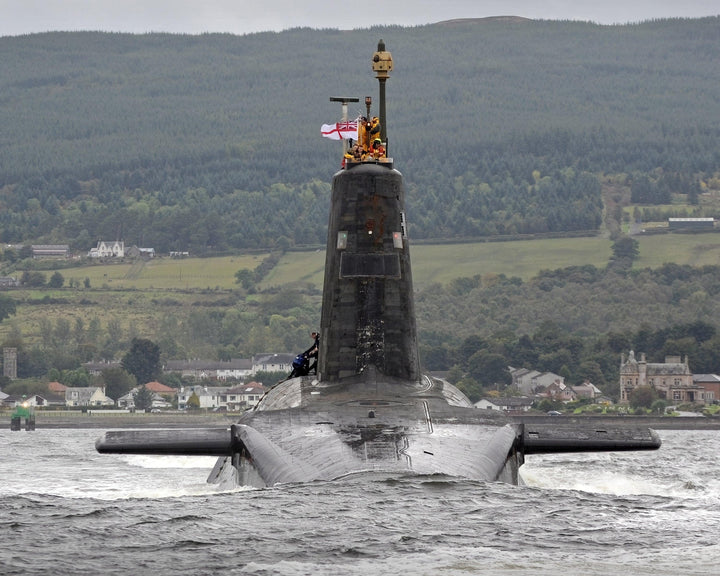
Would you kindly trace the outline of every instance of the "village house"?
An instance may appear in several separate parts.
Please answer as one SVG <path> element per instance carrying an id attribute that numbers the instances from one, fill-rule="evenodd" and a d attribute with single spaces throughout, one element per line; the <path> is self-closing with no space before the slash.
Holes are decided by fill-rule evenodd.
<path id="1" fill-rule="evenodd" d="M 477 409 L 496 410 L 505 412 L 509 414 L 521 414 L 527 411 L 531 408 L 533 401 L 532 399 L 524 396 L 520 397 L 492 398 L 484 398 L 474 404 Z"/>
<path id="2" fill-rule="evenodd" d="M 168 360 L 162 367 L 163 372 L 179 374 L 183 378 L 190 378 L 198 380 L 214 380 L 223 381 L 232 379 L 243 381 L 253 376 L 259 371 L 276 371 L 289 373 L 292 369 L 291 363 L 295 355 L 283 353 L 263 354 L 248 359 L 232 359 L 228 361 L 204 360 Z M 82 364 L 91 376 L 98 376 L 105 370 L 112 368 L 122 368 L 122 364 L 117 361 L 95 361 Z"/>
<path id="3" fill-rule="evenodd" d="M 227 388 L 223 387 L 211 387 L 199 385 L 195 386 L 182 386 L 178 392 L 178 409 L 183 410 L 187 409 L 190 398 L 194 395 L 198 398 L 199 408 L 204 409 L 213 409 L 221 407 L 221 395 L 226 392 Z"/>
<path id="4" fill-rule="evenodd" d="M 290 373 L 292 369 L 292 362 L 295 356 L 288 353 L 271 353 L 257 355 L 252 358 L 240 359 L 232 359 L 228 361 L 212 360 L 168 360 L 162 367 L 163 372 L 179 374 L 183 378 L 190 378 L 198 380 L 214 380 L 223 381 L 231 379 L 243 381 L 254 376 L 261 371 Z M 104 362 L 93 361 L 82 364 L 90 375 L 95 376 L 110 368 L 122 368 L 121 363 L 116 361 Z"/>
<path id="5" fill-rule="evenodd" d="M 134 401 L 134 396 L 137 390 L 137 387 L 124 395 L 118 398 L 116 403 L 118 408 L 125 409 L 134 409 L 135 406 Z"/>
<path id="6" fill-rule="evenodd" d="M 539 388 L 546 388 L 554 383 L 560 383 L 564 384 L 564 377 L 550 372 L 541 372 L 534 370 L 522 368 L 517 368 L 509 367 L 512 380 L 511 386 L 515 388 L 524 394 L 534 394 Z"/>
<path id="7" fill-rule="evenodd" d="M 65 392 L 68 387 L 56 381 L 52 381 L 47 384 L 47 388 L 48 392 L 45 396 L 47 401 L 47 406 L 66 406 L 66 401 Z"/>
<path id="8" fill-rule="evenodd" d="M 261 371 L 272 372 L 290 372 L 292 369 L 292 363 L 295 357 L 293 354 L 281 353 L 276 353 L 272 354 L 261 354 L 252 357 L 252 374 L 254 375 Z"/>
<path id="9" fill-rule="evenodd" d="M 549 398 L 553 400 L 558 400 L 564 402 L 569 402 L 575 400 L 577 396 L 573 389 L 562 382 L 554 381 L 540 392 L 537 395 Z"/>
<path id="10" fill-rule="evenodd" d="M 124 241 L 98 241 L 97 246 L 89 251 L 88 256 L 91 258 L 124 258 L 125 254 Z"/>
<path id="11" fill-rule="evenodd" d="M 163 410 L 173 408 L 172 398 L 176 395 L 177 391 L 158 382 L 149 382 L 145 386 L 151 393 L 151 409 Z M 119 408 L 134 410 L 135 406 L 135 396 L 140 389 L 139 385 L 126 394 L 118 399 L 117 404 Z"/>
<path id="12" fill-rule="evenodd" d="M 720 376 L 713 374 L 695 374 L 693 377 L 693 383 L 698 386 L 704 391 L 700 392 L 705 403 L 711 403 L 719 399 L 720 399 Z"/>
<path id="13" fill-rule="evenodd" d="M 20 286 L 20 282 L 14 277 L 0 277 L 0 288 L 14 288 Z"/>
<path id="14" fill-rule="evenodd" d="M 152 398 L 151 409 L 167 409 L 172 408 L 172 401 L 177 394 L 177 390 L 173 388 L 156 381 L 145 383 L 144 387 L 152 393 Z M 141 387 L 137 386 L 127 394 L 119 398 L 117 402 L 119 408 L 135 409 L 135 395 Z"/>
<path id="15" fill-rule="evenodd" d="M 250 359 L 233 359 L 229 361 L 189 360 L 169 360 L 163 368 L 164 372 L 178 373 L 183 377 L 188 377 L 198 379 L 207 379 L 220 380 L 233 379 L 242 380 L 254 376 L 260 371 L 290 373 L 295 355 L 287 353 L 269 353 L 254 356 Z"/>
<path id="16" fill-rule="evenodd" d="M 242 380 L 253 374 L 251 359 L 233 359 L 229 361 L 187 360 L 169 360 L 163 367 L 163 371 L 167 373 L 177 373 L 184 377 L 199 379 L 215 379 L 220 380 L 235 379 Z"/>
<path id="17" fill-rule="evenodd" d="M 125 255 L 130 258 L 136 259 L 140 258 L 147 259 L 151 259 L 155 257 L 155 248 L 147 248 L 137 247 L 135 245 L 126 250 Z"/>
<path id="18" fill-rule="evenodd" d="M 163 395 L 163 396 L 174 397 L 177 393 L 176 389 L 163 384 L 157 381 L 152 381 L 145 384 L 145 387 L 153 393 Z"/>
<path id="19" fill-rule="evenodd" d="M 114 406 L 115 402 L 106 396 L 103 389 L 98 387 L 67 387 L 65 391 L 65 402 L 68 407 L 108 406 Z"/>
<path id="20" fill-rule="evenodd" d="M 233 359 L 228 362 L 221 362 L 216 367 L 216 378 L 219 380 L 225 380 L 230 379 L 243 380 L 253 374 L 252 359 Z"/>
<path id="21" fill-rule="evenodd" d="M 54 394 L 61 394 L 64 396 L 67 386 L 59 382 L 55 381 L 52 381 L 47 384 L 48 391 Z"/>
<path id="22" fill-rule="evenodd" d="M 629 403 L 630 395 L 635 388 L 646 386 L 655 389 L 660 398 L 673 402 L 681 403 L 686 402 L 704 402 L 703 393 L 703 388 L 693 381 L 693 376 L 689 368 L 687 355 L 683 360 L 678 356 L 667 356 L 664 363 L 650 363 L 646 361 L 646 354 L 640 353 L 640 361 L 636 359 L 634 352 L 630 351 L 627 359 L 621 354 L 620 377 L 620 403 Z"/>
<path id="23" fill-rule="evenodd" d="M 598 398 L 602 396 L 602 391 L 593 384 L 586 380 L 581 385 L 573 386 L 572 388 L 578 398 L 594 399 Z"/>
<path id="24" fill-rule="evenodd" d="M 45 397 L 35 394 L 27 396 L 9 396 L 0 392 L 0 400 L 5 406 L 12 407 L 16 407 L 22 405 L 29 407 L 46 407 L 49 403 Z"/>
<path id="25" fill-rule="evenodd" d="M 255 381 L 229 388 L 225 387 L 192 386 L 182 387 L 178 393 L 178 409 L 183 410 L 188 408 L 188 403 L 193 394 L 197 396 L 200 408 L 211 410 L 225 409 L 231 411 L 245 410 L 254 407 L 266 391 L 263 386 Z"/>
<path id="26" fill-rule="evenodd" d="M 168 360 L 163 367 L 163 372 L 168 373 L 177 373 L 183 378 L 206 379 L 215 377 L 217 362 L 202 360 Z"/>
<path id="27" fill-rule="evenodd" d="M 511 386 L 525 394 L 532 394 L 534 390 L 533 378 L 541 375 L 541 372 L 534 370 L 523 368 L 517 368 L 509 367 L 512 380 Z"/>
<path id="28" fill-rule="evenodd" d="M 226 407 L 228 411 L 235 411 L 248 409 L 254 407 L 265 393 L 264 387 L 256 382 L 251 382 L 247 384 L 238 386 L 228 389 L 220 395 L 220 406 Z"/>

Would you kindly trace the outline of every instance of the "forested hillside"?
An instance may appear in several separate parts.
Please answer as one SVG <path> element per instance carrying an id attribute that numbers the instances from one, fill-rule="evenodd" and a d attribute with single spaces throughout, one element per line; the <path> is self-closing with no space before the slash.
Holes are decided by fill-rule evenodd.
<path id="1" fill-rule="evenodd" d="M 396 69 L 387 85 L 389 150 L 407 179 L 411 237 L 439 239 L 493 235 L 598 230 L 603 219 L 600 175 L 615 174 L 626 185 L 643 176 L 648 190 L 663 185 L 674 193 L 692 193 L 720 171 L 720 104 L 716 84 L 720 73 L 720 18 L 694 20 L 664 20 L 616 27 L 574 22 L 488 20 L 407 28 L 382 27 L 353 31 L 299 29 L 245 36 L 148 34 L 60 33 L 0 38 L 0 242 L 69 243 L 74 250 L 85 252 L 100 239 L 120 239 L 159 251 L 187 250 L 200 255 L 242 249 L 324 244 L 330 177 L 339 165 L 339 144 L 320 138 L 319 125 L 339 119 L 339 106 L 328 97 L 377 95 L 377 86 L 370 70 L 370 57 L 381 37 L 393 55 Z"/>

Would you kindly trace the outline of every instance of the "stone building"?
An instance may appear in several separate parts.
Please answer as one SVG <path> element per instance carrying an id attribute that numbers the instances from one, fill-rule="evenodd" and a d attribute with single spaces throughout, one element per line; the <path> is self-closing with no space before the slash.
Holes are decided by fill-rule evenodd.
<path id="1" fill-rule="evenodd" d="M 636 358 L 634 352 L 630 351 L 628 357 L 621 355 L 620 376 L 620 402 L 628 404 L 630 393 L 637 387 L 648 386 L 655 389 L 659 397 L 671 402 L 703 402 L 703 388 L 693 382 L 693 376 L 689 368 L 687 355 L 683 360 L 680 356 L 667 356 L 664 363 L 650 363 L 646 361 L 646 355 L 641 352 L 639 361 Z"/>
<path id="2" fill-rule="evenodd" d="M 12 380 L 17 379 L 17 348 L 13 347 L 3 348 L 3 375 Z"/>

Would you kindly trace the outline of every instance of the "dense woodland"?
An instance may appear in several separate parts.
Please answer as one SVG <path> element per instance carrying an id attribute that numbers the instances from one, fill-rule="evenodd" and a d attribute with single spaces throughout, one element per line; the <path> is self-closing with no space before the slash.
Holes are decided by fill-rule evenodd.
<path id="1" fill-rule="evenodd" d="M 55 33 L 1 38 L 0 85 L 0 240 L 9 243 L 66 243 L 82 254 L 100 239 L 124 239 L 127 244 L 204 254 L 242 249 L 324 244 L 330 177 L 339 165 L 339 144 L 320 138 L 319 125 L 339 119 L 339 105 L 329 102 L 329 96 L 378 94 L 369 59 L 382 37 L 396 62 L 388 87 L 389 150 L 407 179 L 410 228 L 415 240 L 496 235 L 598 230 L 602 222 L 600 174 L 621 174 L 627 186 L 644 177 L 637 190 L 643 202 L 662 202 L 666 197 L 652 190 L 690 194 L 720 169 L 720 101 L 716 96 L 716 80 L 720 75 L 720 17 L 694 20 L 665 20 L 616 27 L 574 22 L 488 20 L 416 27 L 381 27 L 352 31 L 296 29 L 279 33 L 192 36 L 160 34 Z"/>
<path id="2" fill-rule="evenodd" d="M 252 249 L 284 249 L 325 243 L 330 180 L 340 161 L 339 144 L 320 138 L 319 125 L 339 119 L 340 109 L 329 96 L 377 94 L 369 59 L 381 37 L 396 61 L 388 86 L 389 150 L 405 177 L 411 237 L 419 241 L 527 234 L 563 234 L 608 232 L 603 188 L 609 180 L 628 189 L 642 219 L 680 193 L 693 205 L 709 182 L 720 182 L 720 104 L 716 86 L 720 71 L 720 17 L 695 20 L 666 20 L 619 26 L 539 21 L 481 21 L 406 28 L 382 27 L 348 32 L 301 29 L 244 36 L 151 34 L 55 33 L 0 39 L 0 243 L 66 243 L 82 254 L 102 239 L 204 255 Z M 579 267 L 544 272 L 530 281 L 484 275 L 418 290 L 417 307 L 422 362 L 428 370 L 445 370 L 473 397 L 507 383 L 507 365 L 555 371 L 577 384 L 586 378 L 616 395 L 620 353 L 633 349 L 658 362 L 666 354 L 689 354 L 692 371 L 720 373 L 718 332 L 720 268 L 669 264 L 658 270 L 630 271 L 633 252 L 623 253 L 620 237 L 607 268 Z M 15 330 L 3 344 L 18 346 L 21 377 L 54 376 L 68 382 L 88 382 L 79 364 L 90 359 L 123 357 L 137 336 L 157 341 L 163 358 L 239 358 L 270 350 L 285 351 L 306 348 L 307 327 L 319 324 L 319 296 L 294 286 L 260 294 L 239 278 L 238 291 L 221 299 L 199 299 L 188 311 L 170 298 L 155 302 L 154 333 L 141 333 L 117 321 L 47 319 L 40 328 L 43 341 L 30 344 Z M 16 302 L 2 295 L 0 317 L 11 323 Z M 693 214 L 720 217 L 707 210 Z"/>

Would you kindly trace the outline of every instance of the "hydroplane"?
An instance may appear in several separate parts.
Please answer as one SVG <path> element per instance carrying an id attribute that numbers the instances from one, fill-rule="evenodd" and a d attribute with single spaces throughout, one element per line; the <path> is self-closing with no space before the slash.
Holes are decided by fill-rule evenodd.
<path id="1" fill-rule="evenodd" d="M 379 471 L 399 474 L 442 475 L 484 481 L 522 482 L 519 470 L 528 455 L 543 453 L 646 450 L 658 449 L 662 443 L 654 430 L 624 422 L 612 427 L 576 423 L 560 424 L 560 417 L 537 422 L 475 407 L 465 394 L 447 381 L 422 372 L 418 352 L 414 298 L 403 177 L 387 154 L 385 84 L 393 67 L 392 57 L 381 40 L 370 62 L 380 86 L 378 122 L 370 120 L 371 97 L 366 98 L 368 115 L 359 120 L 357 141 L 344 143 L 342 167 L 333 177 L 326 252 L 317 373 L 294 376 L 271 387 L 252 410 L 245 411 L 229 428 L 107 431 L 95 444 L 100 453 L 218 456 L 207 481 L 264 488 L 286 483 L 336 480 L 353 474 Z M 330 98 L 345 104 L 358 99 Z M 382 147 L 372 146 L 379 137 Z"/>

